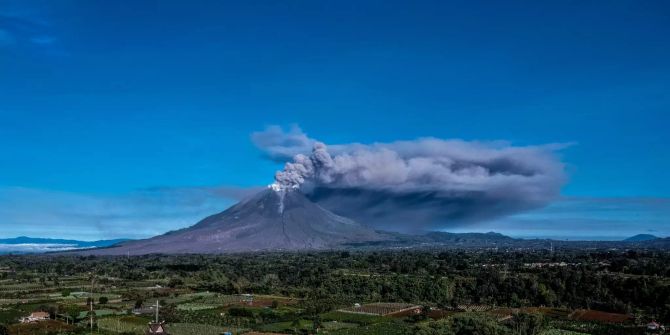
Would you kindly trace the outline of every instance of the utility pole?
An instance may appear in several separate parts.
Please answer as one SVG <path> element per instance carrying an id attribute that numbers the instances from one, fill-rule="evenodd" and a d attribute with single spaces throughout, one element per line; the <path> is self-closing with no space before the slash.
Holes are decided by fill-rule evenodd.
<path id="1" fill-rule="evenodd" d="M 93 299 L 91 296 L 90 301 L 90 331 L 92 335 L 93 333 Z"/>
<path id="2" fill-rule="evenodd" d="M 157 299 L 156 304 L 156 312 L 155 321 L 157 325 L 159 322 L 159 302 Z"/>
<path id="3" fill-rule="evenodd" d="M 90 298 L 90 331 L 92 335 L 93 333 L 93 286 L 94 280 L 92 276 L 91 281 L 91 290 L 89 296 L 90 296 L 89 300 Z"/>

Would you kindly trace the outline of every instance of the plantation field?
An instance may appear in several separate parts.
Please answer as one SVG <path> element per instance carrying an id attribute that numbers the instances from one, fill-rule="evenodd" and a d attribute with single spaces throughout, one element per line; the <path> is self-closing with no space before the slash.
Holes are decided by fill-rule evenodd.
<path id="1" fill-rule="evenodd" d="M 182 303 L 184 304 L 179 304 L 177 307 L 178 310 L 191 311 L 196 311 L 200 310 L 213 309 L 219 307 L 219 305 L 210 304 L 194 303 Z"/>
<path id="2" fill-rule="evenodd" d="M 95 316 L 99 318 L 100 317 L 114 315 L 121 315 L 126 313 L 124 312 L 120 312 L 115 310 L 109 309 L 102 309 L 98 310 L 94 310 Z M 87 317 L 89 312 L 87 311 L 81 311 L 77 317 L 81 319 Z"/>
<path id="3" fill-rule="evenodd" d="M 235 331 L 235 333 L 239 333 L 239 329 L 233 329 L 226 327 L 215 326 L 206 324 L 184 323 L 176 323 L 170 324 L 167 327 L 168 332 L 172 335 L 218 335 L 226 331 Z"/>
<path id="4" fill-rule="evenodd" d="M 398 321 L 393 321 L 389 322 L 386 322 L 357 327 L 355 328 L 345 328 L 333 331 L 328 331 L 327 334 L 348 335 L 402 335 L 411 334 L 410 328 L 402 322 Z"/>
<path id="5" fill-rule="evenodd" d="M 339 310 L 344 312 L 365 314 L 382 316 L 384 315 L 388 315 L 400 313 L 421 307 L 416 305 L 411 304 L 397 303 L 372 303 L 359 306 L 354 306 Z"/>
<path id="6" fill-rule="evenodd" d="M 614 323 L 624 323 L 630 321 L 632 321 L 633 317 L 625 314 L 602 312 L 603 311 L 585 310 L 576 310 L 570 315 L 570 319 L 580 321 L 592 321 Z"/>
<path id="7" fill-rule="evenodd" d="M 342 322 L 332 321 L 328 321 L 322 323 L 324 330 L 329 330 L 331 331 L 343 329 L 349 329 L 354 328 L 359 326 L 359 325 L 352 323 Z"/>
<path id="8" fill-rule="evenodd" d="M 375 323 L 385 322 L 389 321 L 389 318 L 380 316 L 361 314 L 350 313 L 338 311 L 335 311 L 322 314 L 321 317 L 323 320 L 330 321 L 347 322 L 359 324 L 364 325 Z"/>
<path id="9" fill-rule="evenodd" d="M 530 313 L 540 313 L 552 319 L 566 320 L 570 317 L 571 310 L 563 308 L 536 307 L 529 307 L 527 308 L 523 308 L 522 311 Z"/>
<path id="10" fill-rule="evenodd" d="M 110 317 L 99 319 L 97 324 L 99 328 L 110 331 L 120 333 L 125 333 L 142 334 L 146 331 L 148 322 L 150 321 L 149 319 L 133 316 L 125 316 L 121 317 Z"/>
<path id="11" fill-rule="evenodd" d="M 554 329 L 550 329 L 543 332 L 539 335 L 587 335 L 589 334 L 577 332 L 565 330 Z"/>
<path id="12" fill-rule="evenodd" d="M 306 320 L 299 320 L 297 324 L 291 321 L 282 322 L 269 324 L 259 327 L 260 330 L 268 332 L 293 332 L 294 329 L 299 330 L 305 330 L 310 331 L 313 329 L 313 325 L 312 321 Z"/>

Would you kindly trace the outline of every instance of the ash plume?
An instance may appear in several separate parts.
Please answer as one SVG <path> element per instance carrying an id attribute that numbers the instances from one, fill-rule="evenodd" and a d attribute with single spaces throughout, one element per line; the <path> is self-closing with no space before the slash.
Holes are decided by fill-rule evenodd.
<path id="1" fill-rule="evenodd" d="M 416 232 L 438 229 L 491 219 L 545 206 L 557 197 L 565 179 L 564 166 L 554 153 L 565 145 L 551 145 L 518 147 L 502 142 L 472 142 L 432 138 L 371 144 L 349 144 L 329 146 L 308 137 L 296 127 L 289 133 L 282 133 L 281 128 L 273 127 L 268 130 L 272 136 L 264 136 L 263 132 L 253 134 L 257 138 L 272 138 L 258 146 L 274 159 L 294 150 L 306 150 L 305 144 L 312 144 L 311 152 L 298 153 L 276 175 L 272 189 L 282 192 L 298 189 L 314 202 L 335 213 L 378 228 L 406 232 Z M 291 144 L 285 148 L 282 144 Z"/>

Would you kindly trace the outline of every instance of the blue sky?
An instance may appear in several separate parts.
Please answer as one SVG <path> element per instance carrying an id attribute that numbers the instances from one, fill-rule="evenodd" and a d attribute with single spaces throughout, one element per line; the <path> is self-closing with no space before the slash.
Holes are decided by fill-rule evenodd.
<path id="1" fill-rule="evenodd" d="M 622 236 L 643 231 L 670 235 L 670 157 L 668 153 L 670 110 L 670 19 L 670 5 L 665 1 L 399 1 L 185 1 L 0 1 L 0 236 L 26 235 L 83 238 L 143 237 L 191 224 L 199 217 L 224 209 L 234 200 L 202 191 L 195 198 L 174 195 L 222 186 L 250 187 L 268 184 L 280 164 L 266 159 L 250 140 L 250 134 L 269 125 L 299 125 L 307 134 L 327 143 L 386 142 L 429 136 L 446 139 L 503 140 L 519 146 L 552 143 L 574 143 L 559 153 L 569 176 L 561 198 L 547 208 L 482 223 L 465 230 L 495 230 L 522 236 Z"/>

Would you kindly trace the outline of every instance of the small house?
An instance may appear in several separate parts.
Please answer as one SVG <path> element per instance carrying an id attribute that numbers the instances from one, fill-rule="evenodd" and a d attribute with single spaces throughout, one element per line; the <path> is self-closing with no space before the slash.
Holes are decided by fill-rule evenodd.
<path id="1" fill-rule="evenodd" d="M 50 314 L 48 312 L 38 311 L 39 312 L 34 312 L 29 315 L 29 316 L 21 318 L 21 323 L 29 323 L 36 322 L 44 320 L 48 320 L 50 318 Z"/>
<path id="2" fill-rule="evenodd" d="M 150 322 L 149 325 L 148 330 L 144 333 L 147 335 L 160 334 L 164 335 L 168 335 L 167 331 L 165 327 L 165 323 L 163 322 Z"/>
<path id="3" fill-rule="evenodd" d="M 168 335 L 168 333 L 166 329 L 165 322 L 159 322 L 159 310 L 160 306 L 158 301 L 156 301 L 155 310 L 155 321 L 148 324 L 148 328 L 146 332 L 144 333 L 147 335 L 159 334 L 164 335 Z"/>
<path id="4" fill-rule="evenodd" d="M 665 331 L 665 327 L 655 321 L 652 321 L 646 325 L 646 333 L 649 334 L 663 334 Z"/>

